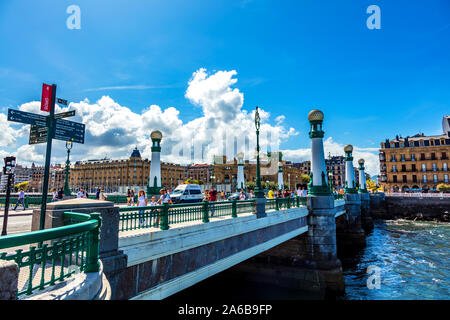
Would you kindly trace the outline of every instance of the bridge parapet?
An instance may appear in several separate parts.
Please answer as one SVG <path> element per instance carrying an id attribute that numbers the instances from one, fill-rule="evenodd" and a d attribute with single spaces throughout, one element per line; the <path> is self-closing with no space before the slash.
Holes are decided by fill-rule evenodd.
<path id="1" fill-rule="evenodd" d="M 305 206 L 277 211 L 267 212 L 267 216 L 259 219 L 254 213 L 244 213 L 236 218 L 226 217 L 211 218 L 209 223 L 191 222 L 174 225 L 168 230 L 161 231 L 155 228 L 151 230 L 138 230 L 121 233 L 119 241 L 120 248 L 128 257 L 127 269 L 120 281 L 122 294 L 119 298 L 124 299 L 135 297 L 139 299 L 162 299 L 221 271 L 226 269 L 307 231 L 307 218 L 308 212 Z M 136 285 L 130 286 L 130 282 Z"/>

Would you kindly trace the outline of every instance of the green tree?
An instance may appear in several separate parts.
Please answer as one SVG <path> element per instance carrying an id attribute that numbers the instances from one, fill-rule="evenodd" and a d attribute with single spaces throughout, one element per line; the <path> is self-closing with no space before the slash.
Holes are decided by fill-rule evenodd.
<path id="1" fill-rule="evenodd" d="M 450 193 L 450 184 L 446 184 L 442 183 L 438 185 L 437 188 L 438 191 L 446 193 Z"/>
<path id="2" fill-rule="evenodd" d="M 300 178 L 302 183 L 304 184 L 308 184 L 310 181 L 310 176 L 306 174 L 301 174 L 301 177 Z"/>

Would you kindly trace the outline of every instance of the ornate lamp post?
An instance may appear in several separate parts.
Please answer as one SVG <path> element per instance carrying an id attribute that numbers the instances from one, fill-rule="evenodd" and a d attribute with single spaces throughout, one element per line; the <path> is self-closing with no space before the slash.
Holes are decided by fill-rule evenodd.
<path id="1" fill-rule="evenodd" d="M 66 168 L 65 179 L 64 194 L 65 196 L 69 196 L 71 195 L 71 191 L 69 187 L 69 180 L 70 162 L 69 158 L 70 152 L 71 148 L 72 150 L 73 144 L 71 141 L 67 141 L 66 144 L 67 153 Z"/>
<path id="2" fill-rule="evenodd" d="M 256 176 L 255 199 L 256 198 L 264 198 L 264 193 L 261 186 L 260 167 L 260 163 L 259 152 L 260 154 L 259 139 L 260 119 L 258 108 L 259 107 L 256 107 L 255 118 L 255 123 L 257 140 L 257 144 L 256 149 L 257 155 Z"/>

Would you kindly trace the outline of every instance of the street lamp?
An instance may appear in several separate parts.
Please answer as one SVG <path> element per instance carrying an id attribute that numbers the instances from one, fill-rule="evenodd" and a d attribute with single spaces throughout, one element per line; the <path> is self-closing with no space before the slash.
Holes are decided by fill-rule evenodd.
<path id="1" fill-rule="evenodd" d="M 258 198 L 264 198 L 264 193 L 261 187 L 260 170 L 260 163 L 259 152 L 260 154 L 259 139 L 260 119 L 258 108 L 258 106 L 256 106 L 255 119 L 255 123 L 257 140 L 257 144 L 256 148 L 257 154 L 256 177 L 255 197 Z"/>
<path id="2" fill-rule="evenodd" d="M 69 157 L 71 148 L 72 150 L 73 145 L 72 141 L 67 141 L 65 147 L 66 145 L 67 153 L 66 168 L 65 179 L 64 194 L 65 196 L 69 196 L 71 195 L 71 191 L 69 187 L 69 178 L 70 164 Z"/>

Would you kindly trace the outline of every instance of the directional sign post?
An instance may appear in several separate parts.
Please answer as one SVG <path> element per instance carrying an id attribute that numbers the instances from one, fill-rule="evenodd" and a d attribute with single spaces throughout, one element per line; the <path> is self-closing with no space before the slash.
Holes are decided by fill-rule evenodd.
<path id="1" fill-rule="evenodd" d="M 41 104 L 41 110 L 49 112 L 48 116 L 15 110 L 8 109 L 8 121 L 18 122 L 31 125 L 30 132 L 30 137 L 29 144 L 47 143 L 42 194 L 40 221 L 39 230 L 44 229 L 45 223 L 45 217 L 48 189 L 48 185 L 50 166 L 52 140 L 55 139 L 80 143 L 84 144 L 85 128 L 85 124 L 70 121 L 61 119 L 76 115 L 74 110 L 55 115 L 55 105 L 56 101 L 61 104 L 67 105 L 67 100 L 56 98 L 56 84 L 51 85 L 43 84 Z"/>

